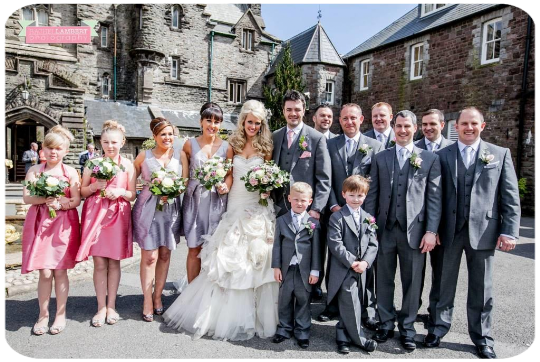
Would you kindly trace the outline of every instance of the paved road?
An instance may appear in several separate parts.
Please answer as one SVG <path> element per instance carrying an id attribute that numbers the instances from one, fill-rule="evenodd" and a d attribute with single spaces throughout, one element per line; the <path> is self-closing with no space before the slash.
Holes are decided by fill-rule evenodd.
<path id="1" fill-rule="evenodd" d="M 140 316 L 142 302 L 137 265 L 132 265 L 123 271 L 117 306 L 122 319 L 116 325 L 93 329 L 89 322 L 96 309 L 93 286 L 90 279 L 72 283 L 68 305 L 68 324 L 66 330 L 58 335 L 31 336 L 31 328 L 37 317 L 37 297 L 35 292 L 16 296 L 6 300 L 6 341 L 12 349 L 10 353 L 14 358 L 19 353 L 25 356 L 36 358 L 322 358 L 476 358 L 475 350 L 468 337 L 465 308 L 466 296 L 467 272 L 462 272 L 460 276 L 453 327 L 438 349 L 425 349 L 419 344 L 416 351 L 408 353 L 402 349 L 397 337 L 380 346 L 371 356 L 355 347 L 347 357 L 337 354 L 334 340 L 335 322 L 320 323 L 314 320 L 310 349 L 302 350 L 290 340 L 278 345 L 256 337 L 246 342 L 225 342 L 204 338 L 193 342 L 188 336 L 169 328 L 160 322 L 160 317 L 152 323 L 142 322 Z M 495 348 L 500 359 L 516 356 L 532 358 L 532 351 L 527 349 L 534 340 L 534 219 L 523 219 L 520 244 L 512 253 L 497 252 L 495 259 L 495 287 L 494 328 Z M 186 247 L 183 243 L 178 251 L 174 252 L 169 277 L 171 281 L 181 278 L 185 272 Z M 427 332 L 420 317 L 416 325 L 417 333 L 416 341 L 421 341 Z M 164 296 L 165 308 L 175 300 L 175 295 Z M 313 312 L 316 316 L 323 308 L 322 304 L 313 304 Z M 424 305 L 428 299 L 429 285 L 424 289 Z M 172 282 L 167 284 L 166 292 L 171 293 L 173 289 Z M 399 287 L 396 293 L 396 302 L 401 297 L 401 291 Z M 55 299 L 52 298 L 51 311 L 55 309 Z M 421 314 L 427 313 L 426 306 L 422 306 Z M 467 269 L 462 261 L 462 271 Z"/>

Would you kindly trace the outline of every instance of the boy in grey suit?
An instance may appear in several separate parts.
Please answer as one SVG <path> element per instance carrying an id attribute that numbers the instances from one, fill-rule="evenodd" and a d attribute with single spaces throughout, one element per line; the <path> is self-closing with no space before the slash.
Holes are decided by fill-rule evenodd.
<path id="1" fill-rule="evenodd" d="M 339 321 L 336 326 L 336 340 L 339 353 L 346 354 L 350 352 L 349 346 L 351 342 L 369 352 L 375 351 L 378 343 L 365 337 L 362 325 L 362 305 L 363 295 L 362 290 L 366 280 L 366 270 L 372 266 L 376 257 L 378 245 L 375 231 L 376 227 L 374 218 L 360 208 L 369 189 L 368 180 L 358 175 L 353 175 L 343 181 L 342 194 L 346 201 L 344 207 L 332 214 L 329 221 L 327 242 L 332 266 L 329 270 L 328 297 L 329 302 L 337 296 L 339 311 Z"/>
<path id="2" fill-rule="evenodd" d="M 273 343 L 280 343 L 294 335 L 300 347 L 304 349 L 309 346 L 309 341 L 311 321 L 310 296 L 313 284 L 317 283 L 321 266 L 321 261 L 319 240 L 320 226 L 318 220 L 312 217 L 307 213 L 307 209 L 312 202 L 312 189 L 309 184 L 302 182 L 296 182 L 291 186 L 288 200 L 291 205 L 291 211 L 279 217 L 276 221 L 272 258 L 272 267 L 274 271 L 275 280 L 281 283 L 279 293 L 278 308 L 279 322 L 276 333 L 273 339 Z"/>

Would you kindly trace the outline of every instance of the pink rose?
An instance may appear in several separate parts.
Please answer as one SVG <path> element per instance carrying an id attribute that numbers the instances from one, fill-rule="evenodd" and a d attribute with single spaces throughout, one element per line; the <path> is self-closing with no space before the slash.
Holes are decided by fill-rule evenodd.
<path id="1" fill-rule="evenodd" d="M 302 146 L 303 148 L 307 148 L 308 145 L 307 142 L 304 141 L 302 144 Z"/>
<path id="2" fill-rule="evenodd" d="M 375 217 L 373 217 L 368 221 L 373 224 L 374 223 L 376 223 L 376 221 Z"/>
<path id="3" fill-rule="evenodd" d="M 312 222 L 310 226 L 312 230 L 316 228 L 316 225 L 313 223 Z"/>
<path id="4" fill-rule="evenodd" d="M 93 173 L 96 173 L 100 171 L 100 170 L 99 166 L 95 165 L 97 166 L 94 166 L 93 171 L 92 169 Z"/>

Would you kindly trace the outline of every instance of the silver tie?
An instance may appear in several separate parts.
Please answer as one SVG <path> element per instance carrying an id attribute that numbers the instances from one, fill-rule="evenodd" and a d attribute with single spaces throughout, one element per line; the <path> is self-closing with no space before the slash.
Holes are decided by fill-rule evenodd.
<path id="1" fill-rule="evenodd" d="M 353 139 L 348 139 L 347 142 L 347 158 L 351 158 L 354 154 L 354 145 L 355 143 Z"/>
<path id="2" fill-rule="evenodd" d="M 400 156 L 399 157 L 399 163 L 400 169 L 403 168 L 404 165 L 407 158 L 407 149 L 403 148 L 401 148 L 399 152 Z"/>
<path id="3" fill-rule="evenodd" d="M 385 138 L 384 134 L 380 134 L 378 135 L 378 139 L 384 146 L 385 144 Z"/>
<path id="4" fill-rule="evenodd" d="M 468 146 L 466 146 L 464 150 L 464 154 L 465 156 L 464 161 L 465 167 L 468 169 L 470 167 L 472 159 L 472 147 Z"/>

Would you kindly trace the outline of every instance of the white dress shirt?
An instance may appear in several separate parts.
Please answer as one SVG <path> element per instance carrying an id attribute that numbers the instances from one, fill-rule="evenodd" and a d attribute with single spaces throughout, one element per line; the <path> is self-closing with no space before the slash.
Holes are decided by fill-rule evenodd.
<path id="1" fill-rule="evenodd" d="M 409 158 L 412 154 L 414 150 L 414 143 L 412 142 L 403 147 L 396 143 L 396 155 L 399 161 L 400 154 L 400 150 L 403 148 L 404 148 L 408 151 L 407 158 Z"/>
<path id="2" fill-rule="evenodd" d="M 378 140 L 379 140 L 379 135 L 381 134 L 385 137 L 383 143 L 385 146 L 388 141 L 389 137 L 390 137 L 391 127 L 389 127 L 382 133 L 381 133 L 374 129 L 375 138 Z"/>
<path id="3" fill-rule="evenodd" d="M 306 211 L 305 211 L 300 214 L 297 214 L 297 224 L 295 225 L 298 231 L 301 231 L 304 226 L 302 223 L 302 221 L 306 213 Z M 295 253 L 292 258 L 289 265 L 297 265 L 298 263 L 298 259 Z M 315 270 L 311 270 L 309 273 L 315 277 L 319 277 L 319 271 Z M 291 212 L 291 216 L 294 224 L 295 220 L 295 214 L 296 214 L 292 209 Z"/>
<path id="4" fill-rule="evenodd" d="M 432 151 L 432 152 L 439 149 L 441 145 L 442 140 L 442 136 L 439 136 L 439 138 L 433 142 L 424 137 L 426 146 L 426 149 Z M 430 148 L 430 144 L 434 144 L 437 146 L 434 148 Z"/>
<path id="5" fill-rule="evenodd" d="M 296 140 L 303 127 L 304 123 L 302 122 L 300 122 L 298 126 L 293 129 L 289 128 L 289 126 L 287 126 L 287 133 L 286 131 L 287 137 L 290 130 L 294 131 L 294 134 L 293 143 L 295 139 Z"/>

